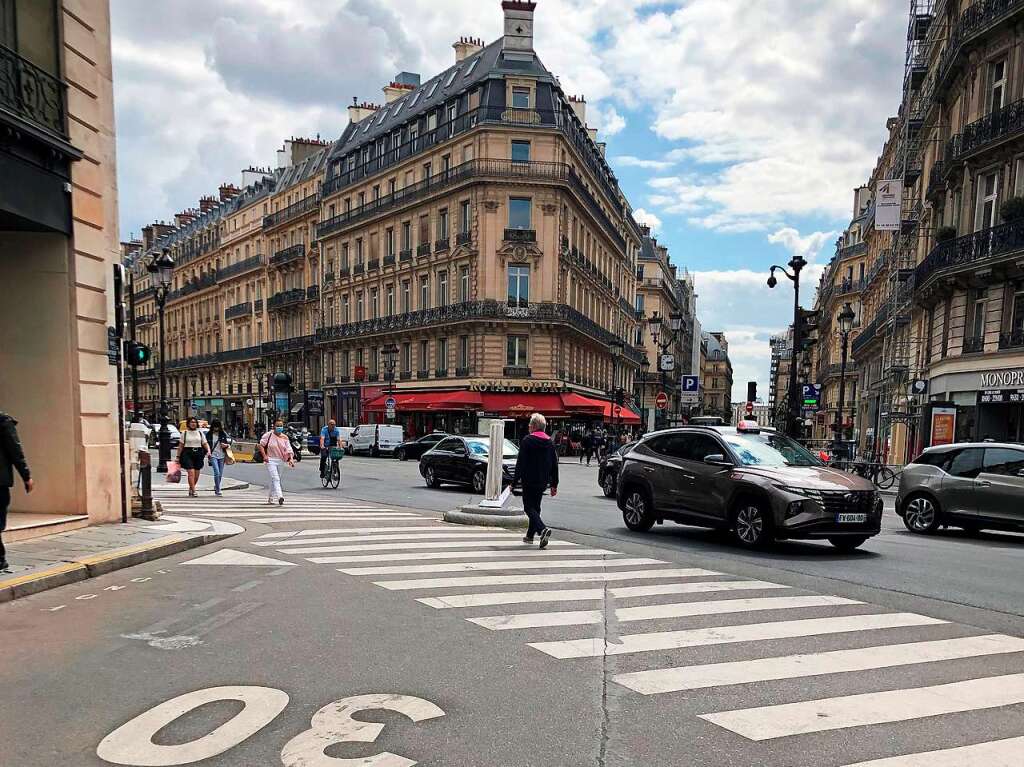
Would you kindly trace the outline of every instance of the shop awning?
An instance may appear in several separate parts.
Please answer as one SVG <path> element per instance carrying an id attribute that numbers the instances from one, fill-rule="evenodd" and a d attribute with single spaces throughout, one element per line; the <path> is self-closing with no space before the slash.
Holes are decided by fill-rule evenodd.
<path id="1" fill-rule="evenodd" d="M 560 395 L 556 393 L 519 393 L 485 392 L 481 394 L 482 402 L 482 409 L 489 413 L 495 413 L 502 416 L 519 417 L 527 417 L 537 411 L 548 418 L 560 418 L 566 415 Z"/>
<path id="2" fill-rule="evenodd" d="M 617 406 L 610 402 L 604 402 L 604 418 L 607 423 L 612 424 L 639 425 L 641 422 L 640 416 L 626 406 Z"/>
<path id="3" fill-rule="evenodd" d="M 605 403 L 573 392 L 560 394 L 564 409 L 570 413 L 576 413 L 590 415 L 603 415 Z"/>
<path id="4" fill-rule="evenodd" d="M 381 411 L 385 410 L 387 398 L 394 396 L 397 411 L 433 411 L 456 410 L 479 410 L 481 406 L 481 393 L 461 390 L 460 391 L 396 393 L 392 395 L 383 394 L 375 398 L 364 405 L 365 410 Z"/>

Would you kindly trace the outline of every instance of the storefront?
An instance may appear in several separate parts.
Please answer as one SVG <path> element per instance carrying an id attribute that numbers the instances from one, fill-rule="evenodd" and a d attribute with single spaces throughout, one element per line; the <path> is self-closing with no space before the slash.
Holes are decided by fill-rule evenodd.
<path id="1" fill-rule="evenodd" d="M 983 371 L 959 372 L 935 376 L 930 383 L 930 400 L 931 404 L 944 403 L 956 410 L 955 436 L 957 442 L 992 439 L 997 441 L 1024 442 L 1024 368 Z"/>

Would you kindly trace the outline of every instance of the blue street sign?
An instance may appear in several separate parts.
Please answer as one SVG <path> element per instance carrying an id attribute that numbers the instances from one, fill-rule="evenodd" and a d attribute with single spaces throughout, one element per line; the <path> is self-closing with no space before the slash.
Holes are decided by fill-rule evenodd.
<path id="1" fill-rule="evenodd" d="M 699 392 L 700 387 L 699 382 L 699 376 L 682 376 L 683 391 L 688 392 Z"/>
<path id="2" fill-rule="evenodd" d="M 386 398 L 385 405 L 386 409 L 390 410 L 394 410 L 396 406 L 396 400 L 392 397 Z"/>
<path id="3" fill-rule="evenodd" d="M 803 407 L 811 409 L 817 409 L 820 403 L 821 393 L 821 385 L 817 384 L 803 384 L 802 391 Z"/>

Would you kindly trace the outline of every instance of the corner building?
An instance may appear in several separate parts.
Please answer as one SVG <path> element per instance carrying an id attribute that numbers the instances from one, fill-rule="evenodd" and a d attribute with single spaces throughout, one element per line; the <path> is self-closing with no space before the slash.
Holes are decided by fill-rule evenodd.
<path id="1" fill-rule="evenodd" d="M 614 414 L 607 393 L 618 386 L 631 393 L 642 352 L 628 342 L 636 338 L 636 273 L 642 234 L 586 119 L 586 102 L 566 95 L 533 50 L 534 2 L 504 1 L 505 37 L 489 45 L 467 38 L 455 43 L 456 64 L 422 84 L 418 76 L 402 73 L 385 90 L 385 105 L 357 104 L 350 107 L 351 122 L 327 156 L 317 237 L 322 263 L 324 325 L 313 339 L 323 361 L 327 412 L 343 422 L 384 419 L 386 399 L 394 395 L 398 419 L 412 436 L 434 428 L 473 432 L 478 414 L 523 418 L 538 410 L 567 426 L 597 419 L 638 425 L 640 419 L 628 407 Z M 392 382 L 381 350 L 396 346 Z M 627 342 L 618 359 L 609 346 L 618 339 Z"/>

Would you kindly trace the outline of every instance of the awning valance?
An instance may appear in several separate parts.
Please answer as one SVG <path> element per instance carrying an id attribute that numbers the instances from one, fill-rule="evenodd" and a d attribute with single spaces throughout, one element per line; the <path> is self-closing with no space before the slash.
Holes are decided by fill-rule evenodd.
<path id="1" fill-rule="evenodd" d="M 388 394 L 382 394 L 364 405 L 365 410 L 381 411 L 385 410 L 388 397 L 394 397 L 397 411 L 410 411 L 477 410 L 481 409 L 481 395 L 477 392 L 460 390 L 440 392 L 415 392 Z"/>

